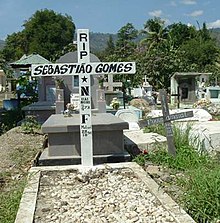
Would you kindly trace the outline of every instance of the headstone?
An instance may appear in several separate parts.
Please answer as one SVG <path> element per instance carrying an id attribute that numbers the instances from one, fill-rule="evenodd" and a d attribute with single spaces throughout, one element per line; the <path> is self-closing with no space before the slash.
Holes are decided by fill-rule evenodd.
<path id="1" fill-rule="evenodd" d="M 104 89 L 98 89 L 97 92 L 97 102 L 98 112 L 101 113 L 105 113 L 106 111 L 106 106 L 105 93 Z"/>
<path id="2" fill-rule="evenodd" d="M 118 110 L 115 115 L 115 116 L 120 118 L 125 121 L 128 122 L 129 126 L 129 130 L 139 130 L 140 128 L 138 124 L 138 120 L 139 120 L 137 115 L 134 110 L 126 109 L 121 109 L 123 110 Z"/>
<path id="3" fill-rule="evenodd" d="M 64 90 L 62 89 L 56 89 L 56 114 L 60 114 L 63 113 L 64 109 Z"/>
<path id="4" fill-rule="evenodd" d="M 171 122 L 172 121 L 179 119 L 181 119 L 191 117 L 193 116 L 193 111 L 178 113 L 170 115 L 169 110 L 167 99 L 167 94 L 165 90 L 163 89 L 158 93 L 160 93 L 162 109 L 163 116 L 161 117 L 149 119 L 144 121 L 147 127 L 148 126 L 156 124 L 164 123 L 166 132 L 166 135 L 168 147 L 168 151 L 171 155 L 176 156 L 176 149 L 174 143 L 173 136 L 173 132 Z"/>
<path id="5" fill-rule="evenodd" d="M 74 93 L 79 94 L 79 75 L 77 74 L 73 75 L 67 76 L 69 75 L 62 76 L 63 79 L 65 84 L 64 91 L 64 98 L 65 104 L 69 103 L 70 101 L 70 97 L 71 93 L 76 94 Z M 91 78 L 91 103 L 92 109 L 97 109 L 97 98 L 96 92 L 99 87 L 98 79 L 96 75 L 93 75 L 89 78 Z M 78 52 L 76 51 L 72 52 L 69 52 L 59 58 L 56 62 L 57 63 L 63 64 L 70 63 L 78 63 Z M 90 53 L 90 62 L 100 62 L 99 58 L 94 55 L 95 54 Z"/>
<path id="6" fill-rule="evenodd" d="M 93 154 L 92 131 L 92 126 L 91 121 L 92 117 L 91 112 L 91 84 L 90 75 L 99 74 L 97 75 L 110 74 L 114 74 L 116 73 L 121 74 L 125 73 L 127 74 L 131 73 L 135 73 L 135 62 L 119 62 L 97 63 L 90 63 L 89 33 L 89 29 L 78 29 L 77 32 L 78 61 L 78 63 L 54 64 L 32 65 L 32 71 L 31 75 L 35 77 L 42 76 L 59 76 L 68 75 L 66 76 L 75 75 L 79 75 L 79 82 L 80 104 L 80 130 L 81 148 L 82 166 L 93 166 Z"/>
<path id="7" fill-rule="evenodd" d="M 71 93 L 70 98 L 70 103 L 73 104 L 73 105 L 76 110 L 79 110 L 80 106 L 80 101 L 79 94 L 77 93 Z"/>

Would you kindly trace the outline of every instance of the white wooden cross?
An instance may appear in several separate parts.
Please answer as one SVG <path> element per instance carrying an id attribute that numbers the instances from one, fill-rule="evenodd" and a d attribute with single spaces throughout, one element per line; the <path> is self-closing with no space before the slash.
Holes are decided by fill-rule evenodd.
<path id="1" fill-rule="evenodd" d="M 83 166 L 93 166 L 93 148 L 92 135 L 92 131 L 91 98 L 91 92 L 90 75 L 117 74 L 135 74 L 136 70 L 135 62 L 98 62 L 90 63 L 89 31 L 88 29 L 77 29 L 77 34 L 78 63 L 50 64 L 42 64 L 32 65 L 32 70 L 31 74 L 33 77 L 50 76 L 78 75 L 79 75 L 79 83 L 80 105 L 80 128 L 81 150 L 81 161 Z"/>

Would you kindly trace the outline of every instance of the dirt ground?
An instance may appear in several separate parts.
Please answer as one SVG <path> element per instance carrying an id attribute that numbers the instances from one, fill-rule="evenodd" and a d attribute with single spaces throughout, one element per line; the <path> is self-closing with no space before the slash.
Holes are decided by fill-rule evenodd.
<path id="1" fill-rule="evenodd" d="M 36 153 L 37 155 L 38 151 L 42 151 L 42 147 L 44 139 L 44 135 L 42 134 L 27 134 L 23 133 L 21 127 L 15 127 L 4 134 L 0 136 L 0 173 L 6 171 L 13 169 L 19 168 L 21 167 L 17 165 L 24 161 L 24 164 L 28 156 L 29 158 L 30 153 L 34 155 Z"/>

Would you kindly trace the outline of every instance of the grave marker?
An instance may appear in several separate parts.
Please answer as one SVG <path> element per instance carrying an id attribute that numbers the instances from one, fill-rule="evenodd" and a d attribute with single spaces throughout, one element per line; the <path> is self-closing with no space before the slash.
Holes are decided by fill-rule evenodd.
<path id="1" fill-rule="evenodd" d="M 114 89 L 114 87 L 122 87 L 122 82 L 114 82 L 113 80 L 113 76 L 114 75 L 110 74 L 108 76 L 108 81 L 106 82 L 104 82 L 104 87 L 107 87 L 109 91 L 113 91 Z"/>
<path id="2" fill-rule="evenodd" d="M 44 64 L 32 65 L 32 70 L 31 75 L 35 77 L 40 76 L 52 76 L 75 75 L 79 75 L 79 84 L 80 106 L 80 129 L 81 151 L 81 158 L 83 166 L 93 166 L 93 146 L 92 142 L 91 105 L 91 92 L 90 75 L 99 74 L 97 75 L 106 74 L 134 74 L 136 69 L 135 62 L 111 62 L 101 63 L 103 62 L 90 63 L 89 30 L 87 29 L 78 29 L 77 34 L 78 63 L 51 64 Z"/>
<path id="3" fill-rule="evenodd" d="M 170 114 L 167 100 L 167 94 L 165 90 L 163 88 L 161 91 L 160 89 L 161 102 L 163 115 L 162 117 L 152 118 L 144 121 L 143 124 L 147 126 L 151 126 L 151 125 L 164 123 L 166 131 L 166 135 L 168 147 L 168 151 L 171 155 L 175 156 L 176 154 L 176 149 L 174 145 L 173 136 L 173 132 L 172 128 L 171 121 L 182 119 L 190 117 L 193 117 L 193 111 L 183 112 L 174 114 Z"/>

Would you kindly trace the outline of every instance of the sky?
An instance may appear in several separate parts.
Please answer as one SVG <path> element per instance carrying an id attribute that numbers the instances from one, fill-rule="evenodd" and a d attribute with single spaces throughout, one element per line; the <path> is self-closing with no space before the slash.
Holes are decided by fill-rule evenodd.
<path id="1" fill-rule="evenodd" d="M 24 22 L 31 18 L 31 17 L 37 10 L 50 9 L 63 15 L 67 14 L 71 16 L 77 29 L 88 29 L 92 32 L 109 33 L 116 33 L 124 26 L 128 23 L 132 23 L 135 28 L 139 30 L 144 28 L 144 25 L 147 20 L 155 17 L 159 17 L 166 21 L 166 25 L 181 22 L 185 24 L 193 25 L 197 27 L 205 22 L 209 28 L 220 28 L 220 0 L 0 0 L 0 39 L 4 40 L 9 35 L 15 32 L 22 31 Z"/>

